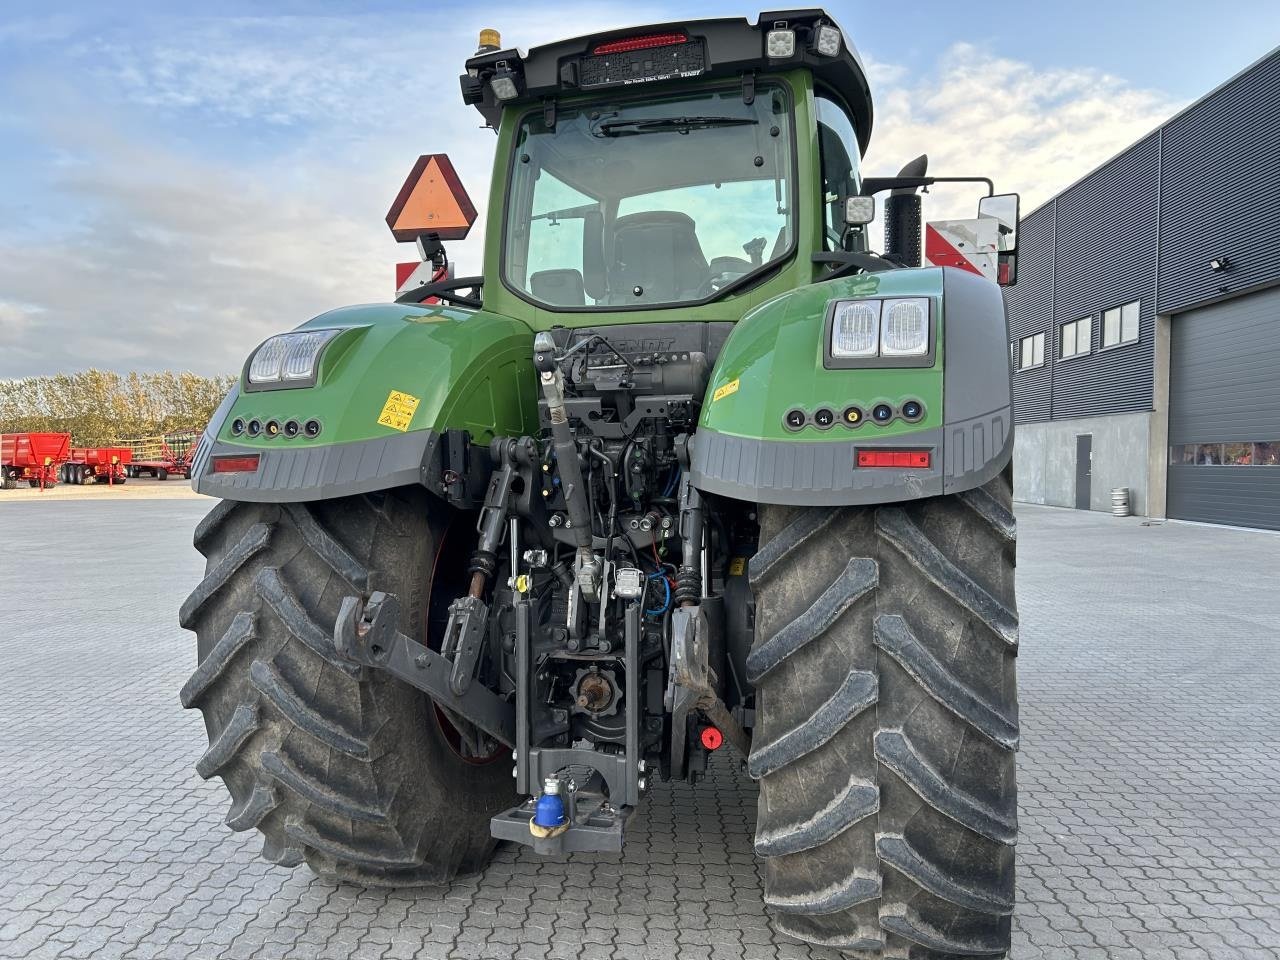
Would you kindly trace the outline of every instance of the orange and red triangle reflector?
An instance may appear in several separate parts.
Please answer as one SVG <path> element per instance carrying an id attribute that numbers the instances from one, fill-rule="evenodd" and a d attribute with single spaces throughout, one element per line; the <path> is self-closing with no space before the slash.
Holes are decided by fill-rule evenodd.
<path id="1" fill-rule="evenodd" d="M 461 240 L 466 236 L 478 215 L 447 154 L 420 155 L 386 216 L 386 222 L 397 241 L 410 242 L 425 234 L 435 234 L 445 240 Z"/>

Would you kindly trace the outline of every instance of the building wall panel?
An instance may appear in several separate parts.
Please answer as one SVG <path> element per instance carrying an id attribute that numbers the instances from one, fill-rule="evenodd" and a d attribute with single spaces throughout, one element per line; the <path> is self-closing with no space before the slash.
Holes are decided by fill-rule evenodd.
<path id="1" fill-rule="evenodd" d="M 1212 299 L 1280 281 L 1280 242 L 1276 242 L 1280 221 L 1280 49 L 1170 122 L 1164 127 L 1161 188 L 1160 304 L 1161 313 L 1175 313 Z M 1210 269 L 1210 260 L 1226 256 L 1231 268 L 1219 273 Z"/>

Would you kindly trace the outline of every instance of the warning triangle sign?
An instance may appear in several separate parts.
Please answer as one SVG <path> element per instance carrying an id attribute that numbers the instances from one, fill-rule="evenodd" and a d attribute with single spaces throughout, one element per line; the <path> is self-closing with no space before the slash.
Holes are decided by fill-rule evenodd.
<path id="1" fill-rule="evenodd" d="M 423 234 L 433 233 L 446 240 L 459 240 L 465 238 L 476 218 L 477 212 L 446 154 L 420 155 L 386 216 L 386 222 L 397 241 L 410 242 Z"/>

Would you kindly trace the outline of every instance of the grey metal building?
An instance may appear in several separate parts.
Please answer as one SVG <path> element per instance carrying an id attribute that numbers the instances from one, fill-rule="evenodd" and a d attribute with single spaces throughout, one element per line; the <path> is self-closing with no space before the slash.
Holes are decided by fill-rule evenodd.
<path id="1" fill-rule="evenodd" d="M 1005 292 L 1010 317 L 1016 423 L 1015 497 L 1022 501 L 1109 510 L 1112 487 L 1128 487 L 1136 514 L 1280 529 L 1280 47 L 1022 219 L 1019 233 L 1019 283 Z"/>

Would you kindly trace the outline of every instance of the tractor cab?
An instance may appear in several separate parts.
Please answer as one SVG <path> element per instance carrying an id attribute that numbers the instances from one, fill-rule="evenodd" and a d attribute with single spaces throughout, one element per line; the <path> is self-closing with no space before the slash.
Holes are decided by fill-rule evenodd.
<path id="1" fill-rule="evenodd" d="M 737 320 L 754 304 L 831 272 L 814 254 L 866 248 L 865 225 L 844 222 L 845 200 L 860 191 L 858 161 L 871 133 L 872 106 L 862 64 L 836 24 L 819 10 L 763 15 L 753 24 L 744 19 L 719 19 L 609 32 L 520 51 L 500 48 L 498 34 L 489 30 L 460 80 L 464 102 L 475 106 L 498 135 L 485 258 L 485 307 L 535 322 L 542 311 L 606 314 L 674 309 L 718 320 Z"/>
<path id="2" fill-rule="evenodd" d="M 501 48 L 500 34 L 488 29 L 461 79 L 462 96 L 498 135 L 485 256 L 486 307 L 542 327 L 541 313 L 587 312 L 601 314 L 677 309 L 695 319 L 739 319 L 748 309 L 781 292 L 843 274 L 921 265 L 918 188 L 948 179 L 988 182 L 983 178 L 926 178 L 922 157 L 896 177 L 863 182 L 858 164 L 871 135 L 873 107 L 862 63 L 839 27 L 820 9 L 761 14 L 755 23 L 725 18 L 614 31 L 520 51 Z M 1014 235 L 981 215 L 978 221 L 950 221 L 928 234 L 931 262 L 1012 280 Z M 886 257 L 870 253 L 869 225 L 876 213 L 872 193 L 891 190 Z"/>

